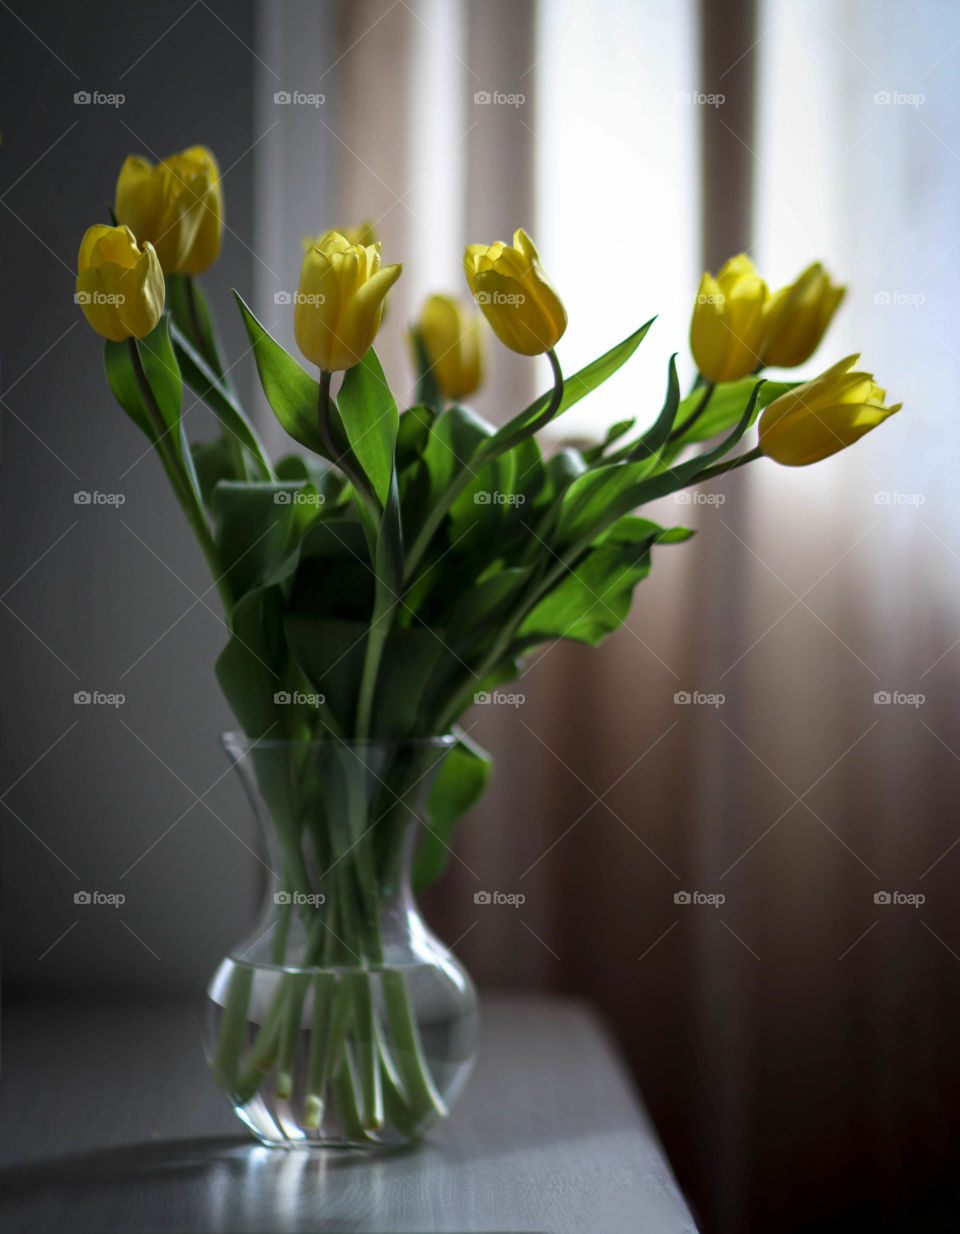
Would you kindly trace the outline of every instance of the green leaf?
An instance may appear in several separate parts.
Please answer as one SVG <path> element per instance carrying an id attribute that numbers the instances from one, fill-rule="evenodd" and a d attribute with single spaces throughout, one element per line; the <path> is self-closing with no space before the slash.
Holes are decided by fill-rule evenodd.
<path id="1" fill-rule="evenodd" d="M 233 391 L 219 380 L 216 375 L 175 323 L 171 329 L 171 337 L 176 357 L 185 380 L 192 390 L 211 407 L 227 434 L 241 444 L 251 455 L 265 479 L 272 479 L 270 465 L 262 441 L 243 410 Z"/>
<path id="2" fill-rule="evenodd" d="M 337 407 L 348 440 L 355 456 L 383 506 L 386 502 L 390 487 L 399 422 L 398 408 L 374 350 L 370 348 L 361 361 L 346 372 L 337 399 Z"/>
<path id="3" fill-rule="evenodd" d="M 714 448 L 674 466 L 652 471 L 655 459 L 610 464 L 591 470 L 574 481 L 565 495 L 557 535 L 566 545 L 599 534 L 601 529 L 638 506 L 685 487 L 703 470 L 728 453 L 753 421 L 763 381 L 756 381 L 747 405 L 734 429 Z"/>
<path id="4" fill-rule="evenodd" d="M 736 424 L 758 381 L 755 375 L 740 380 L 717 385 L 704 412 L 692 426 L 677 438 L 678 446 L 698 441 L 705 441 L 726 431 Z M 755 416 L 767 405 L 782 394 L 796 387 L 800 382 L 765 381 L 755 408 Z M 680 402 L 676 418 L 678 424 L 682 424 L 686 418 L 690 416 L 701 401 L 703 392 L 702 387 L 695 390 Z"/>
<path id="5" fill-rule="evenodd" d="M 628 452 L 626 457 L 631 461 L 641 461 L 655 454 L 668 439 L 677 417 L 680 400 L 679 383 L 676 368 L 676 352 L 670 358 L 668 372 L 668 384 L 664 404 L 660 414 L 653 425 Z"/>
<path id="6" fill-rule="evenodd" d="M 234 456 L 229 444 L 224 435 L 212 439 L 191 443 L 191 451 L 198 480 L 202 500 L 205 507 L 209 508 L 214 488 L 221 480 L 232 480 L 236 478 L 234 470 Z"/>
<path id="7" fill-rule="evenodd" d="M 260 584 L 286 555 L 298 525 L 316 516 L 317 506 L 293 501 L 303 486 L 294 483 L 221 481 L 213 491 L 211 506 L 214 522 L 214 538 L 232 593 L 238 597 Z"/>
<path id="8" fill-rule="evenodd" d="M 204 360 L 221 384 L 227 385 L 209 307 L 198 282 L 187 275 L 173 273 L 166 276 L 166 302 L 176 330 Z M 191 286 L 196 313 L 196 320 L 191 309 Z"/>
<path id="9" fill-rule="evenodd" d="M 432 367 L 419 329 L 415 326 L 409 329 L 413 343 L 418 377 L 417 396 L 418 402 L 434 412 L 439 413 L 443 406 L 444 400 L 436 381 Z"/>
<path id="10" fill-rule="evenodd" d="M 328 455 L 319 433 L 318 420 L 319 385 L 283 347 L 275 341 L 247 306 L 236 290 L 235 294 L 253 350 L 263 390 L 278 420 L 287 433 L 302 445 L 324 457 Z"/>
<path id="11" fill-rule="evenodd" d="M 491 757 L 466 735 L 460 735 L 442 763 L 432 784 L 427 798 L 424 825 L 414 862 L 413 880 L 415 891 L 419 893 L 441 875 L 447 863 L 453 831 L 457 822 L 477 801 L 485 789 L 492 767 Z"/>
<path id="12" fill-rule="evenodd" d="M 658 543 L 677 543 L 689 538 L 693 533 L 684 527 L 665 529 L 648 520 L 633 516 L 619 519 L 584 556 L 530 612 L 521 625 L 514 651 L 551 639 L 570 639 L 594 645 L 620 625 L 628 614 L 635 586 L 650 572 L 652 547 Z"/>
<path id="13" fill-rule="evenodd" d="M 610 446 L 630 432 L 636 422 L 636 417 L 615 422 L 609 428 L 601 442 L 582 451 L 584 460 L 590 465 L 601 460 Z"/>
<path id="14" fill-rule="evenodd" d="M 635 332 L 597 359 L 564 380 L 564 390 L 556 415 L 561 414 L 594 390 L 616 372 L 632 356 L 656 319 L 652 318 Z M 490 457 L 520 440 L 526 431 L 548 407 L 553 392 L 548 392 L 542 395 L 500 429 L 485 449 L 485 453 Z"/>

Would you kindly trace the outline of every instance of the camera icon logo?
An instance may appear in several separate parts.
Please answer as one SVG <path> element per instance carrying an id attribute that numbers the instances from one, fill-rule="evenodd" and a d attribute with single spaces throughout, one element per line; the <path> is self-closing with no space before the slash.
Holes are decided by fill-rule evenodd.
<path id="1" fill-rule="evenodd" d="M 474 904 L 483 905 L 491 903 L 491 893 L 486 891 L 479 891 L 474 893 Z"/>
<path id="2" fill-rule="evenodd" d="M 485 291 L 478 291 L 474 297 L 475 303 L 480 306 L 485 305 L 490 303 L 490 293 Z"/>
<path id="3" fill-rule="evenodd" d="M 492 101 L 492 92 L 481 90 L 474 92 L 473 98 L 474 104 L 481 105 L 489 105 Z"/>
<path id="4" fill-rule="evenodd" d="M 73 100 L 75 105 L 87 105 L 91 103 L 92 97 L 90 92 L 81 90 L 74 93 Z"/>
<path id="5" fill-rule="evenodd" d="M 279 505 L 292 504 L 292 494 L 288 491 L 282 490 L 274 494 L 274 503 Z"/>
<path id="6" fill-rule="evenodd" d="M 90 491 L 77 491 L 74 495 L 73 500 L 75 505 L 90 505 L 92 500 Z"/>
<path id="7" fill-rule="evenodd" d="M 74 304 L 81 305 L 89 304 L 91 300 L 90 292 L 74 292 Z"/>
<path id="8" fill-rule="evenodd" d="M 874 695 L 874 703 L 880 705 L 889 705 L 892 701 L 892 696 L 890 692 L 886 691 L 877 691 Z"/>
<path id="9" fill-rule="evenodd" d="M 79 891 L 74 893 L 73 899 L 75 904 L 80 905 L 87 905 L 91 903 L 91 893 L 87 891 Z"/>
<path id="10" fill-rule="evenodd" d="M 874 894 L 873 900 L 876 905 L 889 905 L 891 902 L 891 894 L 886 891 L 879 891 Z"/>
<path id="11" fill-rule="evenodd" d="M 474 500 L 475 504 L 485 505 L 491 503 L 491 494 L 486 491 L 479 491 L 474 496 Z"/>
<path id="12" fill-rule="evenodd" d="M 279 691 L 274 693 L 273 700 L 276 705 L 289 705 L 292 701 L 292 696 L 290 692 L 286 691 Z"/>
<path id="13" fill-rule="evenodd" d="M 489 704 L 491 701 L 491 696 L 489 692 L 485 691 L 480 691 L 475 693 L 473 700 L 474 704 L 483 705 Z"/>
<path id="14" fill-rule="evenodd" d="M 690 692 L 686 691 L 677 691 L 674 695 L 674 704 L 690 704 L 692 700 L 692 696 Z"/>
<path id="15" fill-rule="evenodd" d="M 291 893 L 288 891 L 281 891 L 274 894 L 274 902 L 278 905 L 290 905 L 292 901 Z"/>
<path id="16" fill-rule="evenodd" d="M 281 290 L 274 293 L 274 297 L 273 298 L 275 305 L 288 305 L 292 303 L 292 296 L 290 292 Z"/>
<path id="17" fill-rule="evenodd" d="M 676 905 L 689 905 L 691 902 L 691 893 L 687 891 L 679 891 L 674 893 L 673 900 Z"/>
<path id="18" fill-rule="evenodd" d="M 89 705 L 92 701 L 92 694 L 88 691 L 82 690 L 74 693 L 73 700 L 75 705 Z"/>
<path id="19" fill-rule="evenodd" d="M 284 105 L 291 104 L 292 98 L 290 91 L 281 90 L 274 93 L 273 100 L 275 104 Z"/>
<path id="20" fill-rule="evenodd" d="M 686 491 L 682 491 L 674 494 L 674 501 L 678 504 L 691 504 L 692 499 L 690 493 Z"/>

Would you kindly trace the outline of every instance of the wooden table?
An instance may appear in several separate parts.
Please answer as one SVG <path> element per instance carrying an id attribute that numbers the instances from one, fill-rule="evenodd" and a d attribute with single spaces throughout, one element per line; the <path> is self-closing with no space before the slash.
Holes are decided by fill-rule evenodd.
<path id="1" fill-rule="evenodd" d="M 200 1047 L 199 1006 L 181 1002 L 38 1002 L 4 1007 L 2 1078 L 0 1082 L 0 1228 L 7 1234 L 126 1234 L 215 1231 L 417 1232 L 539 1231 L 560 1234 L 669 1234 L 696 1228 L 624 1068 L 592 1014 L 576 1003 L 502 997 L 485 1002 L 479 1061 L 451 1119 L 416 1149 L 377 1157 L 270 1150 L 257 1145 L 234 1118 L 206 1071 Z"/>

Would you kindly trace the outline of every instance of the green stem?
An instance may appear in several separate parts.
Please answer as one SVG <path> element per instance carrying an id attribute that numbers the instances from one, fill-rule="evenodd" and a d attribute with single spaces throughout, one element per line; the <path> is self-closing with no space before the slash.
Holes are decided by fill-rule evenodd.
<path id="1" fill-rule="evenodd" d="M 212 1061 L 212 1067 L 217 1080 L 226 1091 L 230 1091 L 235 1087 L 240 1056 L 246 1035 L 249 1001 L 252 988 L 253 972 L 251 968 L 241 965 L 234 968 L 230 976 L 224 1008 L 224 1016 Z"/>
<path id="2" fill-rule="evenodd" d="M 700 484 L 706 480 L 713 479 L 763 457 L 763 452 L 759 445 L 746 453 L 732 460 L 709 467 L 705 469 L 690 480 L 685 487 L 689 487 Z"/>
<path id="3" fill-rule="evenodd" d="M 511 446 L 500 443 L 496 448 L 496 452 L 489 457 L 482 446 L 468 468 L 465 464 L 437 500 L 413 543 L 407 558 L 405 573 L 405 582 L 411 581 L 422 558 L 453 503 L 485 464 Z M 549 402 L 543 413 L 523 432 L 524 436 L 532 435 L 552 419 L 560 405 L 564 390 L 564 379 L 555 351 L 551 348 L 547 353 L 554 374 L 554 388 Z"/>
<path id="4" fill-rule="evenodd" d="M 155 443 L 180 504 L 195 535 L 214 578 L 216 587 L 228 619 L 232 611 L 233 597 L 203 510 L 178 450 L 173 444 L 143 365 L 137 340 L 131 337 L 128 342 L 135 377 L 156 437 Z"/>

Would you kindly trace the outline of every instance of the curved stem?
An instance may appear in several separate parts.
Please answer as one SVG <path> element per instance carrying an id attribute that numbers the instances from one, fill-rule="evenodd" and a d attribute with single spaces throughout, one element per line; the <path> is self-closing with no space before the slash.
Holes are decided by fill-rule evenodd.
<path id="1" fill-rule="evenodd" d="M 746 453 L 732 460 L 709 467 L 692 478 L 685 487 L 690 487 L 701 483 L 706 480 L 713 479 L 763 457 L 763 452 L 759 445 Z"/>
<path id="2" fill-rule="evenodd" d="M 195 534 L 211 571 L 227 617 L 232 613 L 233 598 L 201 504 L 188 475 L 178 449 L 173 447 L 170 430 L 166 426 L 144 368 L 137 340 L 131 337 L 128 342 L 134 372 L 155 436 L 155 445 L 160 455 L 176 495 Z"/>
<path id="3" fill-rule="evenodd" d="M 506 445 L 501 441 L 491 455 L 482 446 L 469 468 L 465 464 L 438 499 L 411 547 L 405 567 L 405 583 L 411 580 L 426 550 L 455 500 L 474 478 L 481 467 L 517 443 L 510 440 Z M 549 402 L 543 413 L 530 425 L 521 430 L 517 441 L 534 434 L 555 416 L 562 400 L 564 389 L 564 379 L 555 350 L 551 348 L 547 353 L 554 374 L 554 388 Z"/>

